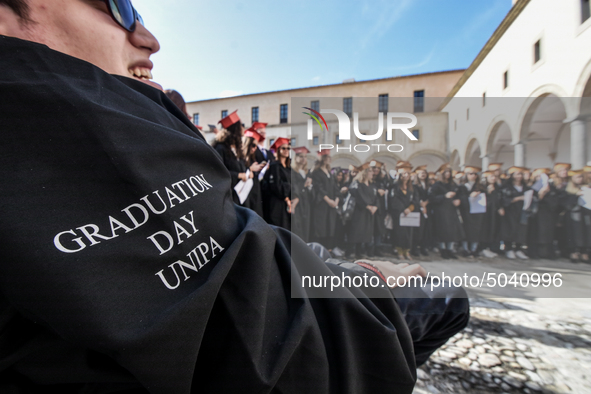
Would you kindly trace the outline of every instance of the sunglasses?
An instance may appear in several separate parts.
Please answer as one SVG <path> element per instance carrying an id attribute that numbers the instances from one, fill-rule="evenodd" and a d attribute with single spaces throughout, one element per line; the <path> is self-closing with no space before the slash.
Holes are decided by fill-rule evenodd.
<path id="1" fill-rule="evenodd" d="M 132 5 L 130 0 L 104 0 L 111 15 L 116 22 L 123 28 L 129 32 L 134 32 L 136 27 L 136 21 L 143 25 L 144 24 L 143 20 Z"/>
<path id="2" fill-rule="evenodd" d="M 289 147 L 281 147 L 280 150 L 288 150 L 288 151 L 292 149 Z"/>

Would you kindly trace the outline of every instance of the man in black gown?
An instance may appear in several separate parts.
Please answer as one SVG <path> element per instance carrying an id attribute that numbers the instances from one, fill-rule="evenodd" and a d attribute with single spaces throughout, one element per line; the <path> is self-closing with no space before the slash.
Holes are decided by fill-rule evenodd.
<path id="1" fill-rule="evenodd" d="M 0 5 L 0 128 L 5 142 L 0 146 L 1 218 L 0 313 L 0 392 L 19 393 L 44 392 L 77 393 L 303 392 L 340 393 L 411 392 L 416 378 L 414 367 L 467 323 L 467 302 L 460 289 L 432 298 L 407 299 L 402 293 L 397 301 L 388 288 L 377 289 L 383 298 L 364 298 L 364 289 L 338 289 L 337 298 L 308 298 L 309 288 L 298 285 L 301 275 L 374 275 L 362 266 L 323 264 L 306 245 L 285 230 L 268 226 L 256 213 L 232 203 L 229 174 L 221 160 L 183 113 L 151 81 L 149 56 L 159 49 L 157 40 L 140 24 L 132 6 L 124 1 L 60 0 L 1 0 Z M 385 275 L 426 274 L 418 266 L 402 269 L 375 262 Z M 429 313 L 429 319 L 419 319 L 413 311 Z"/>

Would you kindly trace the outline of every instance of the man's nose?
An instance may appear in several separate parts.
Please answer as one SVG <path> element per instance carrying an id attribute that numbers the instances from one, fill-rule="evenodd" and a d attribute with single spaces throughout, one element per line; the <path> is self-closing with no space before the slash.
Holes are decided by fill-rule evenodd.
<path id="1" fill-rule="evenodd" d="M 151 54 L 155 53 L 159 51 L 160 47 L 159 43 L 155 36 L 140 23 L 136 23 L 136 27 L 133 33 L 129 33 L 130 38 L 130 42 L 135 46 L 139 48 L 145 48 L 149 50 Z"/>

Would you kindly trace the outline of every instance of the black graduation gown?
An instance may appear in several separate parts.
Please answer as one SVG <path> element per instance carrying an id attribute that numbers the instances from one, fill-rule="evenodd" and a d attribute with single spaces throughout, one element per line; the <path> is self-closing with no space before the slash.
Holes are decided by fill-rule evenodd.
<path id="1" fill-rule="evenodd" d="M 376 190 L 369 185 L 357 182 L 353 182 L 350 187 L 349 190 L 355 200 L 355 207 L 349 228 L 348 242 L 353 244 L 360 243 L 370 243 L 372 240 L 374 232 L 374 223 L 375 217 L 367 208 L 367 206 L 377 206 Z"/>
<path id="2" fill-rule="evenodd" d="M 429 244 L 428 240 L 430 239 L 430 231 L 429 224 L 430 218 L 428 212 L 428 205 L 425 213 L 421 212 L 421 220 L 420 227 L 414 229 L 413 238 L 413 246 L 420 245 L 424 247 Z M 421 202 L 428 201 L 428 188 L 426 183 L 424 188 L 421 183 L 415 183 L 413 187 L 418 195 L 419 203 Z M 420 212 L 420 204 L 418 208 Z"/>
<path id="3" fill-rule="evenodd" d="M 535 251 L 541 247 L 547 249 L 547 246 L 551 246 L 556 236 L 556 226 L 559 212 L 561 205 L 561 196 L 565 193 L 558 190 L 552 182 L 549 185 L 550 189 L 543 198 L 538 199 L 537 210 L 531 214 L 528 220 L 528 247 Z"/>
<path id="4" fill-rule="evenodd" d="M 419 192 L 413 188 L 413 191 L 403 192 L 396 182 L 390 189 L 388 195 L 388 208 L 389 212 L 392 216 L 394 228 L 393 230 L 394 240 L 394 246 L 409 250 L 412 246 L 414 232 L 419 228 L 413 227 L 404 227 L 400 226 L 400 216 L 406 209 L 410 209 L 413 212 L 417 212 L 420 208 Z"/>
<path id="5" fill-rule="evenodd" d="M 311 206 L 314 196 L 313 187 L 304 187 L 308 173 L 304 178 L 301 173 L 294 171 L 292 168 L 291 172 L 292 194 L 292 200 L 298 197 L 299 201 L 291 218 L 292 228 L 292 232 L 296 234 L 306 242 L 310 240 L 309 234 L 310 228 Z"/>
<path id="6" fill-rule="evenodd" d="M 465 235 L 465 240 L 469 242 L 483 242 L 487 239 L 485 237 L 486 221 L 487 213 L 470 213 L 470 205 L 469 198 L 471 193 L 477 191 L 483 192 L 483 188 L 480 184 L 476 183 L 469 189 L 465 186 L 469 183 L 459 186 L 458 193 L 461 201 L 460 210 L 462 216 Z"/>
<path id="7" fill-rule="evenodd" d="M 453 182 L 445 183 L 438 181 L 429 188 L 429 204 L 433 210 L 433 220 L 434 242 L 457 242 L 462 241 L 465 237 L 463 227 L 460 218 L 458 208 L 454 206 L 452 201 L 460 198 L 457 194 L 458 190 L 458 186 Z M 450 191 L 456 192 L 456 196 L 450 199 L 445 196 Z"/>
<path id="8" fill-rule="evenodd" d="M 243 206 L 252 210 L 256 212 L 259 216 L 264 217 L 263 209 L 262 196 L 261 183 L 262 183 L 259 179 L 259 172 L 255 172 L 257 173 L 253 173 L 253 186 L 247 198 L 242 205 Z M 247 163 L 243 161 L 244 167 L 245 165 L 245 170 L 248 169 Z"/>
<path id="9" fill-rule="evenodd" d="M 335 200 L 340 194 L 333 176 L 324 172 L 320 168 L 312 172 L 312 176 L 315 199 L 312 208 L 313 214 L 311 224 L 311 236 L 313 240 L 334 236 L 335 232 L 337 216 L 337 208 L 332 208 L 324 201 L 324 196 L 328 196 L 331 200 Z"/>
<path id="10" fill-rule="evenodd" d="M 591 211 L 584 208 L 579 204 L 579 196 L 571 193 L 565 192 L 562 199 L 562 205 L 566 208 L 564 227 L 566 234 L 567 244 L 570 252 L 581 251 L 585 251 L 591 247 Z"/>
<path id="11" fill-rule="evenodd" d="M 524 201 L 511 202 L 516 197 L 523 196 L 526 191 L 531 190 L 528 186 L 524 185 L 521 192 L 516 189 L 512 183 L 507 183 L 503 188 L 501 192 L 501 204 L 505 211 L 505 215 L 501 217 L 500 239 L 506 243 L 510 243 L 513 242 L 521 244 L 525 244 L 527 240 L 527 219 L 528 213 L 523 211 Z"/>
<path id="12" fill-rule="evenodd" d="M 487 192 L 487 204 L 482 237 L 483 242 L 491 244 L 495 246 L 500 241 L 499 236 L 499 232 L 501 216 L 499 215 L 498 211 L 501 206 L 501 187 L 495 184 L 495 189 L 491 192 Z"/>
<path id="13" fill-rule="evenodd" d="M 373 182 L 369 185 L 376 191 L 376 200 L 378 209 L 374 216 L 374 231 L 375 235 L 384 236 L 386 232 L 385 223 L 385 218 L 388 213 L 386 207 L 386 200 L 388 197 L 388 192 L 389 186 L 386 178 L 375 178 Z M 386 194 L 381 197 L 377 191 L 379 189 L 385 190 Z"/>
<path id="14" fill-rule="evenodd" d="M 246 172 L 246 167 L 244 163 L 238 159 L 232 150 L 229 146 L 223 143 L 216 143 L 214 146 L 215 151 L 218 153 L 221 158 L 224 165 L 229 172 L 231 176 L 232 197 L 235 204 L 241 205 L 239 198 L 234 188 L 240 181 L 239 174 Z"/>
<path id="15" fill-rule="evenodd" d="M 270 166 L 265 175 L 265 179 L 267 183 L 268 191 L 270 192 L 269 199 L 268 214 L 267 223 L 282 227 L 289 230 L 291 229 L 291 215 L 287 210 L 288 206 L 285 198 L 291 198 L 291 168 L 282 166 L 280 161 L 274 161 Z"/>
<path id="16" fill-rule="evenodd" d="M 261 193 L 262 217 L 268 220 L 269 214 L 268 210 L 269 204 L 269 200 L 271 192 L 269 191 L 264 176 L 259 186 Z M 275 159 L 273 153 L 265 149 L 264 148 L 264 153 L 258 146 L 254 154 L 256 162 L 260 163 L 264 161 L 268 163 L 272 163 Z"/>
<path id="17" fill-rule="evenodd" d="M 320 261 L 307 245 L 284 229 L 267 225 L 257 214 L 234 204 L 231 197 L 232 177 L 215 150 L 164 93 L 132 78 L 109 75 L 95 66 L 34 43 L 0 36 L 0 126 L 3 142 L 0 146 L 0 204 L 3 209 L 0 221 L 0 344 L 0 392 L 109 392 L 149 392 L 154 394 L 225 393 L 233 392 L 338 393 L 412 392 L 416 376 L 412 339 L 396 301 L 388 288 L 373 289 L 387 298 L 367 298 L 366 289 L 336 289 L 335 298 L 310 298 L 313 289 L 299 285 L 303 275 L 356 275 L 357 271 Z"/>

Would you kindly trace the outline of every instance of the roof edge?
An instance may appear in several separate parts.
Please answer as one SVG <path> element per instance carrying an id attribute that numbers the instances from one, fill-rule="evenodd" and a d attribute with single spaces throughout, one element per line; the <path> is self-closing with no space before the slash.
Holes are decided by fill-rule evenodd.
<path id="1" fill-rule="evenodd" d="M 509 12 L 478 54 L 474 60 L 461 77 L 440 106 L 439 110 L 442 110 L 457 93 L 487 56 L 516 19 L 521 13 L 525 7 L 529 4 L 531 0 L 518 0 L 513 6 Z"/>
<path id="2" fill-rule="evenodd" d="M 234 96 L 191 101 L 186 103 L 187 104 L 199 103 L 230 99 L 233 98 L 239 98 L 260 95 L 274 93 L 278 93 L 320 88 L 333 86 L 352 85 L 363 83 L 379 81 L 408 78 L 432 75 L 466 71 L 466 69 L 456 69 L 452 70 L 438 71 L 417 74 L 413 74 L 401 76 L 390 77 L 356 81 L 354 82 L 338 83 L 323 85 L 312 86 L 300 88 L 289 89 L 272 91 L 255 93 L 246 94 Z"/>

